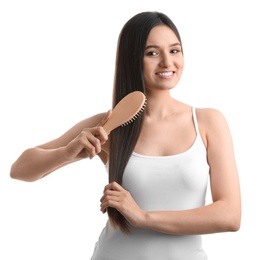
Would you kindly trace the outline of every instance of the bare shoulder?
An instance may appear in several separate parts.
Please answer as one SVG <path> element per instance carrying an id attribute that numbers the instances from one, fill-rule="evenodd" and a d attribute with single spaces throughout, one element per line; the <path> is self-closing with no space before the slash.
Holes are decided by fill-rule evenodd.
<path id="1" fill-rule="evenodd" d="M 196 111 L 196 113 L 198 121 L 200 121 L 201 124 L 214 124 L 220 121 L 226 121 L 224 116 L 222 112 L 214 108 L 197 108 Z"/>
<path id="2" fill-rule="evenodd" d="M 227 135 L 229 134 L 229 130 L 227 122 L 225 117 L 222 112 L 217 109 L 213 108 L 196 108 L 196 115 L 198 123 L 200 133 L 205 144 L 207 145 L 208 139 L 213 136 L 218 135 Z"/>

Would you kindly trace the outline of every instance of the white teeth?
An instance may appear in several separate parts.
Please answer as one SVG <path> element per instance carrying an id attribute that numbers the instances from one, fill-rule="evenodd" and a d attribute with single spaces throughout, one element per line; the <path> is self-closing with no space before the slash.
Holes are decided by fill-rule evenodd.
<path id="1" fill-rule="evenodd" d="M 159 72 L 158 74 L 161 76 L 170 76 L 174 73 L 172 72 Z"/>

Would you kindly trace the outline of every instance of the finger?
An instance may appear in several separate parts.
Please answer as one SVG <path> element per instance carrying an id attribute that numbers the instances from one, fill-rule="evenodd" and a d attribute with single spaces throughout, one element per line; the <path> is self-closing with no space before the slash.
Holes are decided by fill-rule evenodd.
<path id="1" fill-rule="evenodd" d="M 97 154 L 101 152 L 101 143 L 100 139 L 97 138 L 91 134 L 87 134 L 86 137 L 85 148 L 86 149 L 88 154 L 93 157 Z"/>
<path id="2" fill-rule="evenodd" d="M 100 202 L 102 202 L 113 197 L 117 197 L 119 196 L 119 192 L 111 190 L 107 190 L 103 193 L 105 194 L 101 197 Z"/>
<path id="3" fill-rule="evenodd" d="M 71 142 L 70 142 L 68 146 L 67 146 L 70 153 L 76 154 L 76 153 L 85 158 L 87 157 L 92 158 L 100 151 L 100 141 L 98 140 L 94 137 L 88 137 L 86 133 L 86 130 L 84 130 L 80 135 Z M 95 138 L 92 140 L 90 139 Z"/>
<path id="4" fill-rule="evenodd" d="M 100 209 L 102 213 L 106 213 L 107 211 L 107 206 L 105 204 L 101 204 Z"/>
<path id="5" fill-rule="evenodd" d="M 94 136 L 100 140 L 101 144 L 104 144 L 108 139 L 108 135 L 104 128 L 102 126 L 98 126 L 93 129 L 94 135 Z"/>
<path id="6" fill-rule="evenodd" d="M 103 198 L 101 202 L 101 205 L 105 205 L 106 204 L 107 206 L 111 206 L 109 205 L 113 202 L 121 202 L 121 198 L 117 196 L 107 196 Z"/>
<path id="7" fill-rule="evenodd" d="M 103 213 L 106 212 L 107 208 L 109 207 L 116 208 L 118 211 L 119 207 L 120 202 L 119 201 L 115 199 L 110 199 L 112 200 L 108 200 L 102 203 L 101 204 L 100 206 L 101 210 Z"/>
<path id="8" fill-rule="evenodd" d="M 116 182 L 113 182 L 109 183 L 109 184 L 105 186 L 104 191 L 104 193 L 107 189 L 108 190 L 123 191 L 124 190 L 122 186 Z"/>
<path id="9" fill-rule="evenodd" d="M 103 214 L 106 213 L 107 210 L 104 208 L 99 209 L 101 210 Z"/>
<path id="10" fill-rule="evenodd" d="M 97 126 L 99 127 L 88 128 L 90 129 L 84 129 L 84 131 L 83 131 L 85 136 L 91 145 L 93 145 L 96 149 L 96 154 L 100 153 L 101 151 L 101 145 L 105 143 L 108 139 L 108 136 L 106 132 L 103 128 L 104 127 Z"/>
<path id="11" fill-rule="evenodd" d="M 107 208 L 111 205 L 112 205 L 114 200 L 103 200 L 100 205 L 100 209 L 104 214 L 106 212 Z"/>

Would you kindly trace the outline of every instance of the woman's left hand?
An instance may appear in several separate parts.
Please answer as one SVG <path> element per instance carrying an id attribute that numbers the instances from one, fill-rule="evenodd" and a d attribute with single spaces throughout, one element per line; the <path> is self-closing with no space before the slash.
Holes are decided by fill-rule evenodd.
<path id="1" fill-rule="evenodd" d="M 101 210 L 104 214 L 106 212 L 108 207 L 110 207 L 114 208 L 120 212 L 132 226 L 136 227 L 140 227 L 141 225 L 145 220 L 145 211 L 140 208 L 135 201 L 129 192 L 122 187 L 122 186 L 115 182 L 113 182 L 105 186 L 104 193 L 100 201 L 101 203 Z"/>

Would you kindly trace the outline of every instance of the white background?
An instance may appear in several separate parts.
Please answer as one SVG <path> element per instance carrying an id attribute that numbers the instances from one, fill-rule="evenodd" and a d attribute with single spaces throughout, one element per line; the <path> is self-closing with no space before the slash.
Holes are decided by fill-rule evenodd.
<path id="1" fill-rule="evenodd" d="M 181 82 L 173 92 L 173 96 L 182 101 L 198 107 L 214 107 L 223 112 L 227 119 L 233 136 L 234 144 L 241 184 L 243 209 L 242 224 L 240 232 L 208 235 L 203 237 L 204 245 L 210 259 L 272 259 L 272 166 L 272 89 L 273 85 L 272 72 L 273 50 L 272 29 L 273 19 L 270 1 L 219 1 L 180 1 L 88 1 L 56 0 L 38 1 L 1 0 L 0 5 L 0 138 L 0 260 L 26 259 L 31 260 L 85 260 L 90 259 L 96 241 L 107 218 L 99 210 L 99 202 L 107 177 L 104 167 L 98 159 L 82 161 L 65 167 L 37 182 L 28 183 L 10 179 L 9 174 L 10 166 L 25 149 L 48 141 L 59 136 L 77 122 L 96 113 L 108 110 L 111 106 L 112 87 L 116 44 L 119 32 L 124 23 L 136 13 L 144 11 L 161 11 L 170 16 L 180 30 L 185 56 L 185 68 Z"/>

